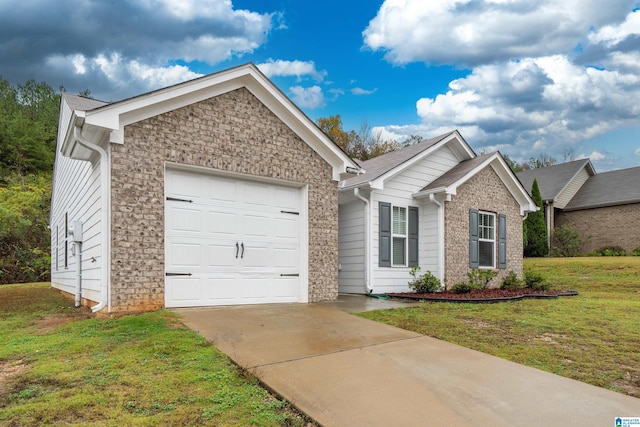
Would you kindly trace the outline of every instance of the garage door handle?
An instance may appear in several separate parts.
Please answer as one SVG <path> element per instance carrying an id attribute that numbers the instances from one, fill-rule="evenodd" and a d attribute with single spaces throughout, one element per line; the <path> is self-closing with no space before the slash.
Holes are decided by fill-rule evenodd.
<path id="1" fill-rule="evenodd" d="M 165 275 L 168 276 L 192 276 L 192 273 L 178 273 L 166 272 Z"/>
<path id="2" fill-rule="evenodd" d="M 239 250 L 239 245 L 237 241 L 236 243 L 236 253 L 235 257 L 237 260 L 238 256 Z"/>
<path id="3" fill-rule="evenodd" d="M 281 277 L 299 277 L 299 274 L 280 274 Z"/>
<path id="4" fill-rule="evenodd" d="M 241 248 L 242 250 L 241 255 L 241 259 L 243 259 L 244 251 L 245 250 L 244 245 L 245 244 L 241 243 Z"/>

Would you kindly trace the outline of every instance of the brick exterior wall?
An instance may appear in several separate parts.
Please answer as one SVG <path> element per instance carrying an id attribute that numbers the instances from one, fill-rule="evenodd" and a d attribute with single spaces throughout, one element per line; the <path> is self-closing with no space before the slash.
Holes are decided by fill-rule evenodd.
<path id="1" fill-rule="evenodd" d="M 140 311 L 160 309 L 164 306 L 164 176 L 165 162 L 199 166 L 260 177 L 268 177 L 308 184 L 309 243 L 309 301 L 336 300 L 338 292 L 337 268 L 338 262 L 338 201 L 337 182 L 332 180 L 332 168 L 264 105 L 247 90 L 243 88 L 207 100 L 126 126 L 124 145 L 111 145 L 111 311 Z"/>
<path id="2" fill-rule="evenodd" d="M 569 224 L 584 238 L 591 236 L 590 241 L 582 248 L 582 252 L 594 251 L 605 245 L 619 245 L 628 252 L 640 246 L 640 211 L 640 203 L 565 212 L 556 210 L 555 223 L 556 228 Z"/>
<path id="3" fill-rule="evenodd" d="M 522 278 L 523 260 L 522 219 L 519 205 L 492 168 L 488 166 L 458 188 L 457 193 L 450 202 L 445 202 L 445 283 L 448 289 L 457 283 L 468 282 L 467 272 L 472 271 L 469 267 L 469 209 L 476 209 L 496 214 L 496 266 L 497 264 L 498 214 L 505 214 L 507 219 L 507 269 L 496 269 L 498 276 L 492 280 L 490 287 L 498 287 L 508 272 L 512 270 Z"/>

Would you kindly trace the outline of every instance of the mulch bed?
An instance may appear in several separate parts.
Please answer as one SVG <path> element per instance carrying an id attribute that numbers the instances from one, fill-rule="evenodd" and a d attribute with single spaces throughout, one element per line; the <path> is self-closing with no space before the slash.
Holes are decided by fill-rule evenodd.
<path id="1" fill-rule="evenodd" d="M 578 295 L 578 291 L 568 290 L 557 290 L 541 291 L 528 289 L 512 290 L 490 289 L 482 289 L 480 290 L 475 290 L 470 293 L 464 294 L 458 294 L 448 291 L 418 294 L 416 293 L 393 293 L 385 294 L 390 297 L 425 301 L 448 302 L 479 303 L 494 303 L 498 302 L 519 300 L 529 298 L 539 299 L 552 298 L 557 298 L 561 296 L 574 296 Z"/>

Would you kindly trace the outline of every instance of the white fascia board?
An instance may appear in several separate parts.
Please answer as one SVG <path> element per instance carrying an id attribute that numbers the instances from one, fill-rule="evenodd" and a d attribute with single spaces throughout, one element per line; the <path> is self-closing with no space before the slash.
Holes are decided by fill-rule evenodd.
<path id="1" fill-rule="evenodd" d="M 491 157 L 491 166 L 496 173 L 519 204 L 520 206 L 520 215 L 525 216 L 530 212 L 534 212 L 540 210 L 511 170 L 502 157 L 502 156 L 497 153 Z"/>
<path id="2" fill-rule="evenodd" d="M 460 161 L 471 159 L 476 157 L 475 153 L 471 147 L 457 130 L 454 130 L 450 135 L 443 140 L 446 143 L 453 142 L 457 142 L 457 144 L 453 144 L 450 148 L 452 151 Z"/>
<path id="3" fill-rule="evenodd" d="M 110 142 L 123 143 L 124 126 L 161 114 L 193 104 L 244 87 L 254 95 L 328 163 L 333 167 L 333 180 L 339 181 L 339 174 L 346 172 L 347 167 L 359 168 L 357 164 L 335 144 L 270 81 L 252 64 L 241 66 L 119 102 L 87 112 L 86 123 L 111 130 Z"/>

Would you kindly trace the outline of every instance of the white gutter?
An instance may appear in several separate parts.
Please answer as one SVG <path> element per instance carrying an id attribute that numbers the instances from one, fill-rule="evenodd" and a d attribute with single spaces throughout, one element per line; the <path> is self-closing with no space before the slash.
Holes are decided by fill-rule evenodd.
<path id="1" fill-rule="evenodd" d="M 437 201 L 434 194 L 432 192 L 429 196 L 429 200 L 437 206 L 438 206 L 438 223 L 437 227 L 438 241 L 437 257 L 438 267 L 438 277 L 444 286 L 445 275 L 444 268 L 445 270 L 444 261 L 444 253 L 445 249 L 444 242 L 444 206 L 442 202 Z"/>
<path id="2" fill-rule="evenodd" d="M 371 244 L 370 237 L 371 236 L 370 229 L 370 205 L 369 200 L 361 195 L 358 188 L 354 188 L 354 196 L 364 202 L 365 206 L 365 245 L 364 250 L 365 272 L 365 284 L 367 293 L 371 294 L 373 291 L 371 284 L 371 261 L 369 258 L 369 249 Z"/>
<path id="3" fill-rule="evenodd" d="M 110 176 L 109 160 L 107 152 L 101 147 L 87 140 L 82 135 L 81 127 L 76 125 L 74 128 L 74 137 L 77 142 L 84 147 L 98 153 L 100 157 L 101 197 L 101 216 L 101 226 L 102 230 L 101 235 L 102 239 L 101 244 L 101 256 L 102 260 L 101 277 L 101 294 L 99 303 L 91 308 L 94 313 L 103 309 L 108 305 L 109 279 L 109 230 L 108 226 L 109 222 L 109 207 L 110 203 L 109 196 L 109 182 Z"/>
<path id="4" fill-rule="evenodd" d="M 81 303 L 82 289 L 82 243 L 80 242 L 74 241 L 76 257 L 76 293 L 74 302 L 76 308 L 80 307 Z"/>

